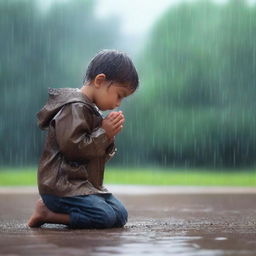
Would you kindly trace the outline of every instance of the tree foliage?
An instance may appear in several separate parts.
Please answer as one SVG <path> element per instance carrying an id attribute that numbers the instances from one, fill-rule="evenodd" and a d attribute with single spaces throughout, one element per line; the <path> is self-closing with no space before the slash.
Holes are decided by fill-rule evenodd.
<path id="1" fill-rule="evenodd" d="M 0 71 L 1 92 L 0 97 L 0 134 L 1 148 L 0 161 L 1 165 L 30 164 L 37 162 L 42 149 L 44 135 L 38 128 L 36 122 L 36 114 L 47 100 L 47 87 L 81 87 L 84 70 L 89 60 L 95 53 L 103 48 L 114 48 L 119 37 L 119 27 L 115 19 L 100 20 L 94 17 L 94 2 L 90 0 L 83 0 L 69 1 L 62 3 L 56 1 L 48 11 L 42 11 L 34 0 L 13 0 L 11 1 L 0 1 L 0 25 L 1 37 L 0 50 L 1 54 Z"/>
<path id="2" fill-rule="evenodd" d="M 169 166 L 191 166 L 230 167 L 251 166 L 255 164 L 256 142 L 255 132 L 256 122 L 254 111 L 255 106 L 256 80 L 256 7 L 249 7 L 244 0 L 230 0 L 227 4 L 219 5 L 206 1 L 198 1 L 194 3 L 184 3 L 171 8 L 155 23 L 136 62 L 139 68 L 140 84 L 139 90 L 133 97 L 129 98 L 123 108 L 126 116 L 125 128 L 117 139 L 118 153 L 113 163 L 136 164 L 146 165 L 155 164 Z M 28 164 L 37 162 L 41 152 L 44 136 L 36 125 L 36 113 L 47 100 L 47 87 L 80 87 L 84 70 L 90 58 L 101 48 L 118 48 L 119 30 L 118 23 L 115 19 L 101 20 L 94 17 L 94 0 L 78 0 L 61 3 L 55 2 L 48 11 L 42 12 L 34 0 L 13 0 L 0 2 L 0 28 L 2 39 L 0 43 L 1 58 L 0 67 L 0 143 L 0 165 Z"/>
<path id="3" fill-rule="evenodd" d="M 256 120 L 254 115 L 256 87 L 256 73 L 255 69 L 256 53 L 256 8 L 247 6 L 246 2 L 234 0 L 224 5 L 219 5 L 206 1 L 201 1 L 194 3 L 184 3 L 168 10 L 154 26 L 144 50 L 141 54 L 140 63 L 141 88 L 131 105 L 136 105 L 136 118 L 133 118 L 134 112 L 130 113 L 128 118 L 133 123 L 128 126 L 133 127 L 134 132 L 125 134 L 129 142 L 133 137 L 136 150 L 134 158 L 144 158 L 148 162 L 169 165 L 202 166 L 221 166 L 230 167 L 249 166 L 255 163 L 256 144 L 255 129 Z"/>

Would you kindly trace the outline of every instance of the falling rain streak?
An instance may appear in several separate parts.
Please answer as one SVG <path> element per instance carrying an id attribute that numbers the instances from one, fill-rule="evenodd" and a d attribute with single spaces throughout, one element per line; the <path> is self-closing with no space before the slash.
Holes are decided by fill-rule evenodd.
<path id="1" fill-rule="evenodd" d="M 256 24 L 256 7 L 252 2 L 233 0 L 220 4 L 213 1 L 181 1 L 169 6 L 152 24 L 143 38 L 127 38 L 121 31 L 121 17 L 107 16 L 101 19 L 94 13 L 100 1 L 54 1 L 43 11 L 38 1 L 22 0 L 20 1 L 0 1 L 0 8 L 1 46 L 1 67 L 0 122 L 1 150 L 0 161 L 1 165 L 25 165 L 36 164 L 41 153 L 44 136 L 37 126 L 36 113 L 47 100 L 47 87 L 81 87 L 84 71 L 91 57 L 98 51 L 105 48 L 117 48 L 132 54 L 136 53 L 134 57 L 140 76 L 140 87 L 137 93 L 120 107 L 126 117 L 125 128 L 117 139 L 118 155 L 111 164 L 124 165 L 147 165 L 152 164 L 167 167 L 207 167 L 222 168 L 253 167 L 255 163 L 256 146 L 255 131 L 255 110 L 256 76 L 255 72 L 256 46 L 255 30 Z"/>

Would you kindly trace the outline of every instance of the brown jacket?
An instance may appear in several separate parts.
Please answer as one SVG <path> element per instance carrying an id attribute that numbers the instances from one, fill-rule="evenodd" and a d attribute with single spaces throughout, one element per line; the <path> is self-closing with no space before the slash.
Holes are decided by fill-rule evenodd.
<path id="1" fill-rule="evenodd" d="M 102 116 L 98 111 L 96 107 L 79 89 L 73 88 L 62 88 L 58 89 L 48 88 L 49 98 L 46 104 L 37 114 L 38 124 L 41 129 L 47 129 L 48 131 L 41 158 L 40 158 L 38 170 L 38 186 L 40 194 L 50 194 L 60 196 L 67 196 L 84 195 L 102 193 L 108 193 L 107 189 L 103 187 L 103 179 L 105 162 L 113 156 L 116 152 L 114 141 L 110 141 L 107 137 L 104 129 L 100 128 L 102 120 Z"/>

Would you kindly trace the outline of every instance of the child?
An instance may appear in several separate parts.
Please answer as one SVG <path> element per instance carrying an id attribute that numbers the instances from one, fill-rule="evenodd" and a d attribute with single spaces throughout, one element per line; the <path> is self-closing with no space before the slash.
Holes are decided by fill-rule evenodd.
<path id="1" fill-rule="evenodd" d="M 45 223 L 65 224 L 72 228 L 102 228 L 123 227 L 127 221 L 127 211 L 120 201 L 115 198 L 103 185 L 104 167 L 106 161 L 113 157 L 116 151 L 114 141 L 115 136 L 122 130 L 125 119 L 121 111 L 114 111 L 109 113 L 106 118 L 102 117 L 99 110 L 112 110 L 119 106 L 123 98 L 132 94 L 138 88 L 138 76 L 135 68 L 129 57 L 123 53 L 112 50 L 105 50 L 98 53 L 89 64 L 81 89 L 65 88 L 55 89 L 49 88 L 49 100 L 37 115 L 39 128 L 48 130 L 42 155 L 40 159 L 38 171 L 38 186 L 41 199 L 37 201 L 35 210 L 28 222 L 28 227 L 39 227 Z"/>

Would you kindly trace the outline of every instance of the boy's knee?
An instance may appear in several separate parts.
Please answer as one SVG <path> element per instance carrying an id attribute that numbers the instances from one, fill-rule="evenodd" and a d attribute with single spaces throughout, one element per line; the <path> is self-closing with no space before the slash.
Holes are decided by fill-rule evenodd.
<path id="1" fill-rule="evenodd" d="M 113 209 L 109 208 L 106 208 L 102 209 L 102 210 L 100 218 L 101 218 L 100 223 L 102 226 L 102 228 L 109 228 L 113 227 L 116 222 L 116 218 L 117 218 L 116 214 Z"/>
<path id="2" fill-rule="evenodd" d="M 128 213 L 125 207 L 121 207 L 118 214 L 117 226 L 120 227 L 124 226 L 127 222 L 128 218 Z"/>
<path id="3" fill-rule="evenodd" d="M 123 226 L 124 225 L 127 223 L 128 217 L 128 213 L 126 209 L 125 207 L 122 213 L 123 218 L 124 222 Z"/>
<path id="4" fill-rule="evenodd" d="M 110 209 L 101 208 L 97 210 L 94 215 L 90 216 L 86 216 L 85 214 L 81 212 L 77 213 L 78 212 L 72 212 L 71 215 L 71 222 L 70 227 L 75 228 L 94 228 L 99 229 L 110 228 L 114 227 L 114 226 L 116 222 L 116 216 L 115 212 L 111 209 Z"/>

